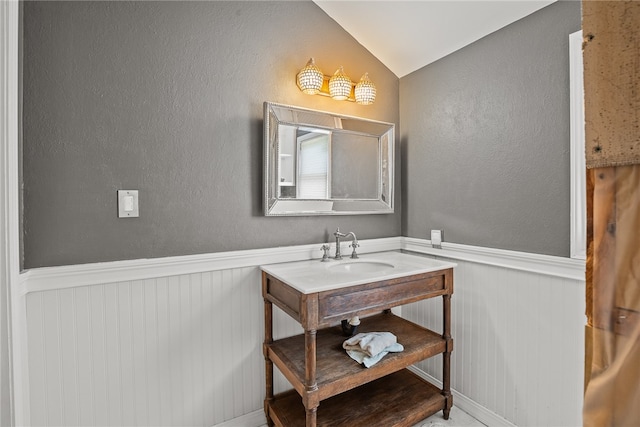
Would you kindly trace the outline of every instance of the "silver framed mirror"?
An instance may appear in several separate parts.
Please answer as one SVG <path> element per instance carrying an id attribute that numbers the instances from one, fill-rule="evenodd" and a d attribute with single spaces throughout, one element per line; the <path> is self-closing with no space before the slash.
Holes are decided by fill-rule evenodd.
<path id="1" fill-rule="evenodd" d="M 264 215 L 269 216 L 385 214 L 394 212 L 394 124 L 274 103 L 265 101 L 264 108 Z"/>

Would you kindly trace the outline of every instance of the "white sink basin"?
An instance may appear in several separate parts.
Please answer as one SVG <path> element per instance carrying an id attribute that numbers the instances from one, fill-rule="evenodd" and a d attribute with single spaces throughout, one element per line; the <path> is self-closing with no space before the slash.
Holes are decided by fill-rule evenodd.
<path id="1" fill-rule="evenodd" d="M 353 259 L 346 257 L 342 260 L 331 260 L 327 262 L 320 262 L 320 259 L 267 265 L 261 266 L 262 270 L 284 282 L 302 293 L 307 294 L 396 278 L 455 267 L 455 263 L 447 262 L 425 257 L 397 252 L 383 252 L 377 253 L 360 255 L 360 259 Z"/>
<path id="2" fill-rule="evenodd" d="M 389 263 L 376 261 L 359 261 L 353 260 L 353 261 L 334 264 L 330 264 L 327 266 L 329 270 L 334 271 L 341 271 L 347 273 L 359 274 L 360 273 L 367 273 L 380 272 L 389 269 L 393 269 L 394 265 Z"/>

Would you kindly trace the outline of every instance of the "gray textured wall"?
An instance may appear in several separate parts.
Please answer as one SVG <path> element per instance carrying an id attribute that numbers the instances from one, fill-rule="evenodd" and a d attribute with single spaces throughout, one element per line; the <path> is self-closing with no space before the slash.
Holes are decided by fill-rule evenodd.
<path id="1" fill-rule="evenodd" d="M 400 84 L 400 103 L 403 180 L 403 236 L 429 238 L 430 229 L 443 229 L 445 241 L 473 245 L 569 257 L 570 234 L 569 91 L 569 34 L 581 29 L 580 1 L 561 1 L 541 10 L 401 79 Z"/>
<path id="2" fill-rule="evenodd" d="M 338 226 L 364 239 L 400 235 L 399 199 L 395 215 L 278 218 L 262 216 L 262 110 L 264 100 L 399 123 L 399 80 L 312 2 L 241 2 L 24 2 L 24 86 L 23 235 L 25 268 L 192 254 L 322 242 Z M 377 101 L 372 107 L 301 94 L 295 84 L 295 75 L 312 55 L 326 74 L 331 74 L 341 63 L 354 81 L 367 70 L 379 89 Z M 116 189 L 140 190 L 140 219 L 117 219 Z"/>

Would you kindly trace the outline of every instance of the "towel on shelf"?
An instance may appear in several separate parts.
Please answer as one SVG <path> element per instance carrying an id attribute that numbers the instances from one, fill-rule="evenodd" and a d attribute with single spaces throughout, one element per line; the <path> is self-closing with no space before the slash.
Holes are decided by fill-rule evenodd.
<path id="1" fill-rule="evenodd" d="M 368 368 L 374 365 L 390 352 L 401 352 L 405 349 L 401 344 L 396 342 L 387 347 L 380 352 L 373 356 L 369 356 L 365 353 L 361 351 L 357 350 L 347 350 L 347 353 L 352 359 Z"/>
<path id="2" fill-rule="evenodd" d="M 364 333 L 359 333 L 343 342 L 343 348 L 346 350 L 353 350 L 365 353 L 365 356 L 372 357 L 377 355 L 388 347 L 397 342 L 397 337 L 390 332 L 368 332 Z"/>

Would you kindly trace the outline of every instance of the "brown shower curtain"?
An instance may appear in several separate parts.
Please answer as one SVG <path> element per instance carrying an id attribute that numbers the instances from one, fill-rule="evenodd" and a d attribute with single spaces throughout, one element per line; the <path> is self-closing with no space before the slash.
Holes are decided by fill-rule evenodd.
<path id="1" fill-rule="evenodd" d="M 586 157 L 588 172 L 588 199 L 587 313 L 583 423 L 588 427 L 640 426 L 640 1 L 582 1 L 583 17 L 586 142 Z"/>

